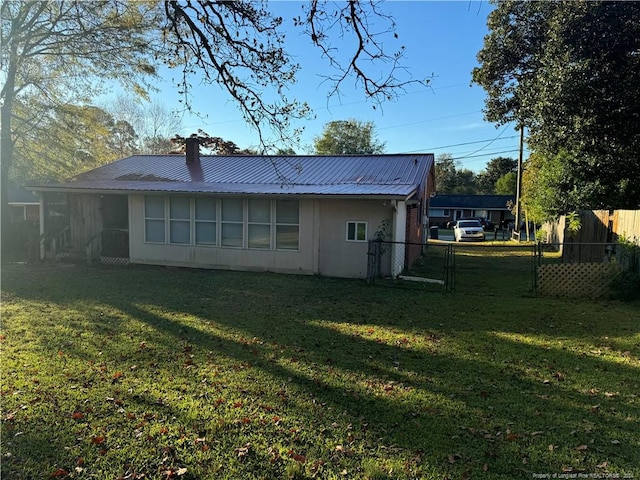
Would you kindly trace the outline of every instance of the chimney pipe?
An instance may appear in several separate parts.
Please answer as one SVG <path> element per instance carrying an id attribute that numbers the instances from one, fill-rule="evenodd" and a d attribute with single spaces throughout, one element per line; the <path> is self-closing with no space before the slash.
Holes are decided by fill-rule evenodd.
<path id="1" fill-rule="evenodd" d="M 199 142 L 198 138 L 192 137 L 186 138 L 186 163 L 194 163 L 199 162 Z"/>

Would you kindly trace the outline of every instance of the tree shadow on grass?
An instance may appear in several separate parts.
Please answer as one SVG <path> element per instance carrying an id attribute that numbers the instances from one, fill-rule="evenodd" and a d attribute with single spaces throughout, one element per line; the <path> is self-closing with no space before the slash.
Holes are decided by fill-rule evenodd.
<path id="1" fill-rule="evenodd" d="M 356 282 L 291 278 L 289 288 L 267 283 L 275 277 L 258 275 L 238 281 L 234 274 L 211 276 L 178 271 L 171 280 L 180 280 L 180 288 L 164 280 L 154 282 L 154 291 L 134 292 L 115 283 L 76 293 L 68 297 L 38 293 L 38 299 L 69 305 L 79 302 L 92 304 L 96 315 L 89 324 L 97 338 L 68 344 L 64 354 L 89 362 L 95 360 L 94 352 L 101 347 L 110 358 L 105 380 L 134 361 L 145 360 L 160 384 L 156 391 L 122 391 L 122 402 L 133 411 L 177 419 L 193 435 L 218 434 L 231 449 L 242 448 L 242 438 L 255 438 L 254 432 L 310 458 L 334 458 L 329 464 L 339 469 L 344 451 L 359 451 L 362 458 L 396 454 L 398 449 L 406 452 L 400 458 L 415 458 L 413 468 L 426 464 L 441 472 L 462 474 L 466 469 L 481 475 L 486 465 L 496 475 L 509 476 L 515 468 L 527 472 L 558 471 L 567 464 L 590 469 L 606 460 L 622 469 L 633 456 L 634 419 L 638 420 L 637 399 L 633 400 L 638 369 L 630 365 L 613 364 L 602 358 L 582 356 L 576 386 L 572 386 L 576 353 L 518 341 L 491 331 L 458 324 L 453 331 L 449 325 L 411 319 L 424 310 L 424 302 L 412 303 L 410 294 L 405 297 L 406 318 L 384 318 L 392 312 Z M 239 408 L 236 423 L 220 426 L 216 408 L 229 408 L 235 399 L 242 399 L 255 410 L 262 408 L 260 418 L 245 423 Z M 264 446 L 253 446 L 254 462 L 274 474 L 282 474 L 282 468 Z M 604 372 L 611 385 L 621 384 L 617 397 L 606 398 L 610 385 L 593 385 L 594 394 L 583 388 L 592 373 Z M 374 315 L 351 310 L 347 306 L 363 297 L 378 310 Z M 58 347 L 47 341 L 48 324 L 34 334 L 41 336 L 42 348 L 54 355 Z M 193 410 L 179 405 L 180 396 L 199 396 Z M 573 436 L 577 443 L 549 451 L 546 446 Z M 313 430 L 307 441 L 296 440 L 290 429 Z M 227 458 L 246 473 L 249 466 L 233 454 Z M 79 320 L 67 323 L 71 330 L 84 331 L 88 324 Z M 140 283 L 153 279 L 161 268 L 139 276 Z M 135 373 L 127 372 L 122 387 L 134 383 Z M 287 429 L 268 419 L 276 416 L 286 419 Z M 528 459 L 531 450 L 550 453 Z M 576 446 L 592 445 L 576 457 Z M 228 380 L 241 375 L 245 384 Z M 477 351 L 465 350 L 466 339 Z M 105 306 L 109 307 L 105 318 L 98 313 Z M 192 385 L 207 380 L 196 392 Z M 103 281 L 118 281 L 118 274 Z M 183 388 L 182 395 L 170 391 Z M 215 403 L 224 396 L 225 405 Z"/>

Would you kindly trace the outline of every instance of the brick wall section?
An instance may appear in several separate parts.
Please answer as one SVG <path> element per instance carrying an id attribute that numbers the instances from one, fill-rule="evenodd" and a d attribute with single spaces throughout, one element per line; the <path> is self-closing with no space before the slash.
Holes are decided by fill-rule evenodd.
<path id="1" fill-rule="evenodd" d="M 418 205 L 409 205 L 407 208 L 406 223 L 406 233 L 405 240 L 408 244 L 405 249 L 405 267 L 408 268 L 419 258 L 422 253 L 423 234 L 422 230 L 423 230 L 420 217 L 420 210 Z"/>

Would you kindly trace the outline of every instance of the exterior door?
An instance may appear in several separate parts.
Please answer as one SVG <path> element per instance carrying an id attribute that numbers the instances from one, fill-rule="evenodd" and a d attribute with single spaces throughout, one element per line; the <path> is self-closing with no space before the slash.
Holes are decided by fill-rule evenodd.
<path id="1" fill-rule="evenodd" d="M 101 237 L 102 246 L 101 255 L 109 257 L 129 258 L 128 212 L 128 196 L 124 195 L 104 195 L 101 200 L 101 206 L 103 221 L 103 228 Z"/>

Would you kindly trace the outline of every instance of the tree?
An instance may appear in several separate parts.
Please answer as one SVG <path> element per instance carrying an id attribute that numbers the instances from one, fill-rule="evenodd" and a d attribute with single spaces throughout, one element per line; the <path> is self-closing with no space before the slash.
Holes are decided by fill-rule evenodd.
<path id="1" fill-rule="evenodd" d="M 348 120 L 332 121 L 325 124 L 322 134 L 314 139 L 315 154 L 322 155 L 361 154 L 379 154 L 384 152 L 385 143 L 378 141 L 373 122 L 364 122 L 353 119 Z"/>
<path id="2" fill-rule="evenodd" d="M 517 191 L 517 172 L 509 172 L 506 173 L 496 181 L 495 186 L 494 193 L 500 195 L 516 195 Z"/>
<path id="3" fill-rule="evenodd" d="M 117 120 L 131 125 L 136 134 L 134 151 L 147 154 L 165 154 L 173 150 L 171 139 L 174 134 L 182 128 L 182 121 L 176 112 L 172 111 L 159 101 L 147 102 L 140 102 L 138 98 L 123 95 L 119 95 L 113 101 L 107 102 L 102 106 Z M 129 154 L 134 152 L 126 152 Z"/>
<path id="4" fill-rule="evenodd" d="M 451 154 L 441 154 L 436 157 L 435 162 L 436 192 L 441 193 L 453 193 L 456 185 L 456 167 L 455 162 Z"/>
<path id="5" fill-rule="evenodd" d="M 8 213 L 7 184 L 14 159 L 14 147 L 19 147 L 21 138 L 26 135 L 38 136 L 41 143 L 51 140 L 40 129 L 57 109 L 72 102 L 78 105 L 89 102 L 92 96 L 97 93 L 106 81 L 115 80 L 138 92 L 146 91 L 145 79 L 156 74 L 153 55 L 158 52 L 159 40 L 148 36 L 149 26 L 159 24 L 158 7 L 151 2 L 124 2 L 112 1 L 94 2 L 72 1 L 39 2 L 5 1 L 0 7 L 1 26 L 0 37 L 0 55 L 6 78 L 0 96 L 0 131 L 2 230 L 3 236 L 8 230 Z"/>
<path id="6" fill-rule="evenodd" d="M 556 196 L 553 200 L 563 213 L 580 208 L 638 208 L 640 204 L 640 120 L 640 84 L 637 80 L 640 63 L 640 2 L 525 2 L 509 0 L 498 2 L 488 21 L 490 32 L 478 57 L 481 66 L 473 70 L 473 80 L 487 91 L 485 115 L 488 120 L 502 124 L 513 121 L 528 128 L 530 149 L 538 155 L 539 171 L 543 174 L 547 170 L 551 179 L 560 168 L 566 176 L 561 182 L 553 182 Z M 559 209 L 550 207 L 549 213 Z"/>
<path id="7" fill-rule="evenodd" d="M 496 193 L 497 181 L 509 173 L 516 173 L 517 169 L 517 160 L 505 157 L 497 157 L 490 160 L 487 164 L 484 170 L 479 173 L 476 180 L 477 182 L 479 193 L 486 194 L 492 194 Z"/>
<path id="8" fill-rule="evenodd" d="M 462 168 L 460 163 L 455 161 L 451 154 L 441 154 L 435 159 L 436 190 L 438 193 L 451 194 L 478 194 L 477 179 L 476 175 L 471 170 Z"/>
<path id="9" fill-rule="evenodd" d="M 208 149 L 211 154 L 216 155 L 253 155 L 256 153 L 249 149 L 241 149 L 232 141 L 225 140 L 219 137 L 213 137 L 202 130 L 199 130 L 197 134 L 191 135 L 191 138 L 197 138 L 200 146 Z M 172 153 L 184 153 L 186 150 L 186 138 L 179 135 L 176 135 L 170 140 L 174 146 Z"/>
<path id="10" fill-rule="evenodd" d="M 300 65 L 294 62 L 284 49 L 284 32 L 280 29 L 283 19 L 267 11 L 264 4 L 250 1 L 212 2 L 201 0 L 191 2 L 165 1 L 167 43 L 171 50 L 170 65 L 182 69 L 181 91 L 185 93 L 184 101 L 189 105 L 188 89 L 190 76 L 195 70 L 202 74 L 202 81 L 220 86 L 235 100 L 248 123 L 257 129 L 263 147 L 267 142 L 264 128 L 270 128 L 280 142 L 289 143 L 292 137 L 289 132 L 291 120 L 307 117 L 310 111 L 306 103 L 290 99 L 285 94 L 288 86 L 295 82 Z M 373 0 L 340 4 L 314 0 L 302 4 L 302 14 L 294 19 L 294 25 L 302 29 L 330 66 L 326 77 L 329 87 L 329 95 L 338 94 L 341 85 L 346 79 L 355 77 L 356 84 L 361 86 L 367 98 L 377 103 L 395 98 L 407 85 L 429 81 L 411 79 L 402 63 L 405 47 L 401 45 L 391 53 L 388 46 L 398 39 L 393 19 L 380 9 L 380 2 Z M 264 94 L 267 87 L 274 87 L 275 95 Z M 332 42 L 340 40 L 340 49 Z"/>
<path id="11" fill-rule="evenodd" d="M 123 156 L 124 150 L 131 149 L 131 143 L 136 135 L 131 126 L 123 122 L 116 122 L 109 113 L 98 107 L 67 104 L 57 107 L 49 112 L 46 118 L 41 118 L 38 129 L 25 132 L 17 138 L 16 151 L 11 171 L 11 179 L 18 184 L 23 184 L 29 181 L 58 181 L 66 179 L 85 171 L 113 161 Z M 46 135 L 47 141 L 42 141 L 42 135 Z"/>
<path id="12" fill-rule="evenodd" d="M 463 169 L 456 170 L 456 183 L 454 188 L 451 193 L 460 194 L 478 194 L 478 189 L 476 179 L 476 174 L 472 171 L 468 169 Z"/>
<path id="13" fill-rule="evenodd" d="M 181 71 L 179 86 L 186 107 L 191 108 L 189 92 L 192 79 L 219 86 L 235 101 L 248 123 L 256 129 L 262 150 L 269 148 L 268 131 L 276 136 L 275 144 L 286 145 L 300 132 L 291 128 L 291 121 L 309 115 L 308 105 L 286 97 L 287 89 L 295 80 L 299 67 L 285 51 L 282 18 L 267 11 L 265 3 L 242 0 L 231 2 L 199 0 L 147 0 L 138 2 L 63 0 L 52 2 L 25 2 L 6 0 L 0 8 L 2 23 L 2 63 L 8 72 L 2 92 L 0 153 L 2 157 L 2 182 L 6 181 L 12 161 L 15 137 L 25 130 L 35 128 L 40 114 L 25 107 L 27 97 L 39 97 L 39 102 L 29 101 L 30 106 L 38 105 L 45 113 L 52 103 L 88 103 L 104 80 L 118 80 L 135 93 L 145 95 L 148 88 L 144 76 L 156 74 L 155 63 L 161 61 Z M 381 11 L 378 1 L 348 2 L 340 5 L 313 0 L 303 5 L 302 13 L 294 22 L 318 49 L 328 64 L 329 95 L 338 94 L 341 84 L 348 78 L 354 78 L 374 105 L 395 98 L 408 84 L 428 82 L 412 79 L 402 64 L 404 46 L 390 47 L 397 39 L 393 18 Z M 6 187 L 2 191 L 3 222 L 8 221 Z M 14 114 L 19 110 L 32 114 L 19 119 Z M 340 39 L 340 48 L 331 43 Z"/>

